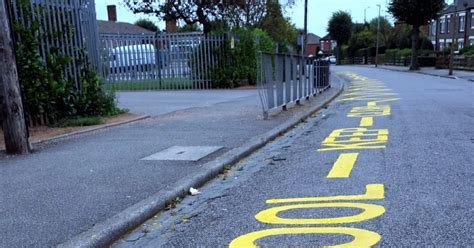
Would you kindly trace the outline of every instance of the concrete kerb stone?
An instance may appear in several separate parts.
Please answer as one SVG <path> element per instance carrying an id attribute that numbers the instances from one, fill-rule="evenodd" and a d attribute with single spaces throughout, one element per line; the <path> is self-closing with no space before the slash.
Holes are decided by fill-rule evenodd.
<path id="1" fill-rule="evenodd" d="M 383 69 L 387 70 L 400 72 L 413 73 L 417 73 L 419 74 L 432 76 L 445 78 L 452 79 L 457 79 L 459 78 L 455 76 L 443 75 L 432 74 L 427 72 L 419 71 L 415 71 L 399 70 L 391 68 L 383 67 L 384 66 L 381 66 L 377 67 L 373 67 L 376 68 Z"/>
<path id="2" fill-rule="evenodd" d="M 202 171 L 189 177 L 184 178 L 178 181 L 148 198 L 139 202 L 101 223 L 94 225 L 94 227 L 82 233 L 68 241 L 57 246 L 62 248 L 77 247 L 107 247 L 124 235 L 137 227 L 160 211 L 164 209 L 167 204 L 173 201 L 178 197 L 183 197 L 187 195 L 190 187 L 198 188 L 217 176 L 229 165 L 233 165 L 262 147 L 279 136 L 283 134 L 314 113 L 318 111 L 327 105 L 340 95 L 344 88 L 344 83 L 341 83 L 340 89 L 326 101 L 300 114 L 262 135 L 254 138 L 243 145 L 231 150 L 214 160 L 205 164 Z"/>

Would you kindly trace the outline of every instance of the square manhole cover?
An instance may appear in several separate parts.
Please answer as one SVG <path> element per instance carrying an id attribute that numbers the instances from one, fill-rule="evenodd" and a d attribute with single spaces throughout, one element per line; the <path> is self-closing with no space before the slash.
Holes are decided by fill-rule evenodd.
<path id="1" fill-rule="evenodd" d="M 169 148 L 142 159 L 140 160 L 164 160 L 185 161 L 197 161 L 223 148 L 222 146 L 174 146 Z"/>

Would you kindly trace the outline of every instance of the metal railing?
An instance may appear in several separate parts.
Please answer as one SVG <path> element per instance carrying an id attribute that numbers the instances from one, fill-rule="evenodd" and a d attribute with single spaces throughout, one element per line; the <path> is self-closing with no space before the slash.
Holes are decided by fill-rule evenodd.
<path id="1" fill-rule="evenodd" d="M 225 35 L 205 35 L 201 33 L 163 33 L 165 34 L 132 35 L 110 34 L 101 34 L 100 38 L 102 50 L 101 54 L 103 73 L 107 86 L 117 90 L 148 90 L 171 89 L 208 89 L 213 88 L 212 81 L 212 73 L 219 68 L 223 67 L 225 59 Z"/>
<path id="2" fill-rule="evenodd" d="M 329 61 L 322 60 L 314 58 L 308 58 L 296 55 L 284 54 L 261 53 L 258 65 L 258 78 L 257 82 L 259 89 L 259 93 L 263 111 L 264 118 L 267 119 L 270 110 L 280 108 L 286 110 L 288 104 L 292 103 L 299 104 L 302 99 L 309 100 L 311 96 L 315 96 L 330 87 L 330 65 Z"/>

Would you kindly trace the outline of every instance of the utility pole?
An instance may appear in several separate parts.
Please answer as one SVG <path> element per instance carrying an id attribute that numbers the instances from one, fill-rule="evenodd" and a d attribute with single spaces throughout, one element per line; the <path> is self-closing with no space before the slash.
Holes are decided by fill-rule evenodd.
<path id="1" fill-rule="evenodd" d="M 8 13 L 6 0 L 0 0 L 0 81 L 2 88 L 3 103 L 2 116 L 4 138 L 5 140 L 6 152 L 10 154 L 25 154 L 29 153 L 29 147 L 27 135 L 27 129 L 24 115 L 16 64 L 14 53 Z"/>
<path id="2" fill-rule="evenodd" d="M 376 54 L 375 63 L 375 67 L 378 67 L 379 59 L 379 43 L 380 27 L 380 17 L 381 5 L 379 4 L 376 5 L 379 7 L 379 12 L 377 26 L 377 30 L 376 47 Z"/>
<path id="3" fill-rule="evenodd" d="M 454 51 L 455 41 L 456 35 L 455 37 L 456 29 L 456 21 L 457 5 L 455 4 L 454 8 L 454 12 L 452 20 L 453 21 L 452 28 L 452 40 L 450 52 L 449 72 L 449 75 L 453 75 L 453 69 Z"/>
<path id="4" fill-rule="evenodd" d="M 366 24 L 367 23 L 366 18 L 366 10 L 370 8 L 370 6 L 367 6 L 364 10 L 364 24 Z"/>
<path id="5" fill-rule="evenodd" d="M 304 34 L 303 43 L 302 48 L 303 46 L 302 52 L 303 50 L 303 56 L 305 55 L 305 51 L 307 42 L 307 16 L 308 4 L 308 0 L 305 0 L 304 13 Z"/>

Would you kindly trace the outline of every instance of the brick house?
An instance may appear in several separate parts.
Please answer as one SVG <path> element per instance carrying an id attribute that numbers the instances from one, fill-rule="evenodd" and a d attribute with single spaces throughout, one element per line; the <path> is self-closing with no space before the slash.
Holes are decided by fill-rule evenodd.
<path id="1" fill-rule="evenodd" d="M 337 42 L 331 38 L 330 34 L 327 34 L 327 35 L 320 39 L 321 49 L 325 55 L 333 55 L 334 53 L 335 47 L 337 46 Z"/>
<path id="2" fill-rule="evenodd" d="M 440 51 L 447 47 L 450 47 L 453 41 L 453 33 L 454 31 L 454 40 L 457 50 L 459 50 L 466 46 L 474 46 L 474 1 L 470 0 L 455 0 L 453 4 L 450 5 L 441 12 L 439 19 L 430 21 L 429 30 L 429 37 L 435 47 L 435 50 Z M 453 20 L 456 20 L 456 28 L 453 30 Z M 455 6 L 457 7 L 457 12 L 455 13 Z"/>
<path id="3" fill-rule="evenodd" d="M 152 35 L 156 32 L 154 32 L 133 24 L 124 22 L 118 22 L 117 17 L 116 5 L 108 5 L 107 8 L 108 20 L 104 21 L 100 20 L 97 21 L 99 34 L 112 34 L 135 35 Z"/>
<path id="4" fill-rule="evenodd" d="M 312 33 L 308 33 L 307 35 L 307 39 L 305 51 L 305 56 L 313 55 L 317 55 L 317 54 L 320 50 L 320 37 Z"/>

